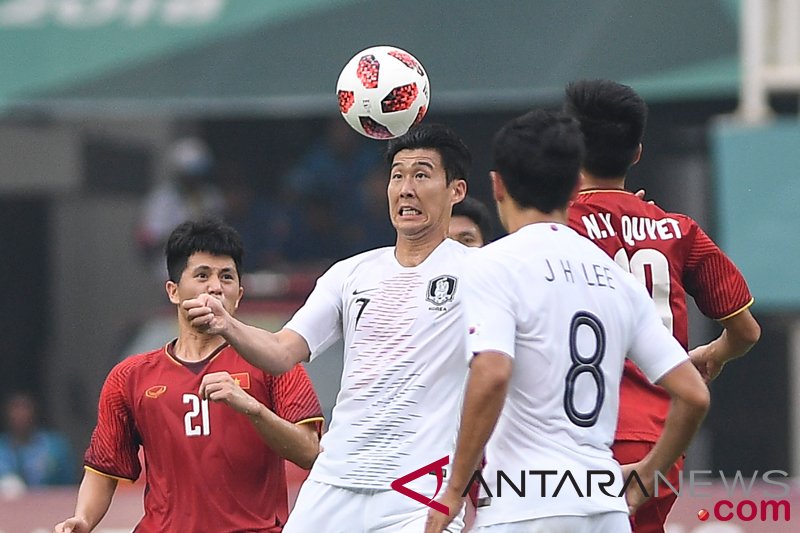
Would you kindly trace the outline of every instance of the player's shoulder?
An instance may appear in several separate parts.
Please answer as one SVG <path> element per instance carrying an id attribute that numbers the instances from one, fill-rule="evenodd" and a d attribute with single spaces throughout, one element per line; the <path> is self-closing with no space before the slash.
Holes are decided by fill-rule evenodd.
<path id="1" fill-rule="evenodd" d="M 144 368 L 152 366 L 158 363 L 165 353 L 165 346 L 157 349 L 146 352 L 128 356 L 114 366 L 109 375 L 126 375 Z"/>
<path id="2" fill-rule="evenodd" d="M 330 267 L 329 272 L 342 275 L 346 275 L 355 271 L 362 267 L 369 267 L 374 266 L 387 258 L 393 257 L 393 253 L 394 247 L 388 246 L 365 251 L 341 260 Z"/>
<path id="3" fill-rule="evenodd" d="M 106 397 L 125 393 L 122 391 L 129 391 L 132 386 L 139 381 L 139 378 L 149 372 L 162 361 L 165 347 L 156 350 L 129 356 L 116 364 L 111 370 L 106 377 L 103 389 L 103 396 Z"/>
<path id="4" fill-rule="evenodd" d="M 477 252 L 480 248 L 466 246 L 460 242 L 450 238 L 446 238 L 439 247 L 445 252 L 443 253 L 460 258 L 468 257 Z"/>
<path id="5" fill-rule="evenodd" d="M 641 199 L 629 191 L 620 189 L 588 189 L 580 192 L 572 203 L 571 208 L 574 212 L 581 213 L 603 211 L 618 215 L 627 214 L 655 217 L 659 217 L 665 214 L 664 210 L 656 204 Z"/>
<path id="6" fill-rule="evenodd" d="M 540 250 L 549 239 L 547 232 L 542 224 L 531 224 L 511 233 L 505 235 L 480 248 L 473 248 L 467 262 L 471 269 L 491 268 L 496 272 L 502 269 L 518 270 L 516 266 L 533 258 L 532 250 Z M 565 225 L 563 229 L 569 229 Z"/>
<path id="7" fill-rule="evenodd" d="M 647 205 L 647 202 L 643 201 L 634 194 L 629 191 L 622 189 L 593 188 L 580 191 L 574 199 L 571 205 L 576 206 L 598 206 L 637 204 L 641 203 Z"/>
<path id="8" fill-rule="evenodd" d="M 689 215 L 683 213 L 673 212 L 665 212 L 664 215 L 675 220 L 680 224 L 682 228 L 691 229 L 700 229 L 700 225 L 694 218 Z"/>

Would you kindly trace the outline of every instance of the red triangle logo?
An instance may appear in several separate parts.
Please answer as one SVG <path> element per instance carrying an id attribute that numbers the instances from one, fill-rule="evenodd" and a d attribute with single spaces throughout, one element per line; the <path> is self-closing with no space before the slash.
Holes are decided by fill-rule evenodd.
<path id="1" fill-rule="evenodd" d="M 397 479 L 391 483 L 391 488 L 396 491 L 406 496 L 435 510 L 447 515 L 449 514 L 448 508 L 435 500 L 442 486 L 444 474 L 443 467 L 449 464 L 449 456 L 446 456 Z M 435 472 L 437 477 L 437 484 L 436 493 L 430 498 L 416 492 L 405 486 L 406 484 L 432 472 Z"/>

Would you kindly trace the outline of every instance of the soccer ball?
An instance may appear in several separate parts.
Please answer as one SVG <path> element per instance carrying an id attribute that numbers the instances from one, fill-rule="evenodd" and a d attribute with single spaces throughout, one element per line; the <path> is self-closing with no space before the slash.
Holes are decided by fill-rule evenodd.
<path id="1" fill-rule="evenodd" d="M 392 46 L 375 46 L 357 53 L 343 68 L 337 82 L 337 92 L 339 108 L 344 118 L 354 130 L 373 139 L 391 139 L 402 135 L 422 120 L 429 106 L 430 91 L 428 77 L 421 63 L 408 52 Z"/>

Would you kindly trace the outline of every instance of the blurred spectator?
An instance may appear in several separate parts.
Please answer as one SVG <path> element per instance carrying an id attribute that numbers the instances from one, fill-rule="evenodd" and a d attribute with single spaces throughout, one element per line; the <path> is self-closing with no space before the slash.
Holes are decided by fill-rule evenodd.
<path id="1" fill-rule="evenodd" d="M 307 151 L 283 179 L 293 214 L 291 231 L 284 248 L 286 258 L 291 261 L 312 262 L 322 260 L 336 260 L 364 250 L 364 218 L 367 213 L 363 194 L 368 175 L 382 162 L 380 146 L 367 141 L 348 126 L 339 116 L 327 123 L 323 137 L 311 145 Z M 394 238 L 385 244 L 390 245 L 394 243 Z"/>
<path id="2" fill-rule="evenodd" d="M 394 246 L 396 239 L 396 232 L 388 216 L 387 190 L 389 173 L 384 162 L 373 168 L 367 175 L 363 184 L 357 191 L 359 220 L 356 237 L 354 254 L 360 252 L 384 246 Z"/>
<path id="3" fill-rule="evenodd" d="M 467 196 L 459 203 L 454 205 L 447 236 L 467 246 L 476 247 L 481 247 L 489 243 L 492 233 L 492 225 L 489 211 L 485 204 L 473 197 Z"/>
<path id="4" fill-rule="evenodd" d="M 347 204 L 356 202 L 351 192 L 362 184 L 367 175 L 381 160 L 380 147 L 370 143 L 349 127 L 343 119 L 337 117 L 328 122 L 323 136 L 312 144 L 296 165 L 289 171 L 284 180 L 288 190 L 297 196 L 314 195 L 320 194 L 329 196 L 342 194 L 342 198 L 336 197 L 337 203 L 341 201 Z"/>
<path id="5" fill-rule="evenodd" d="M 258 192 L 250 180 L 242 164 L 237 161 L 230 161 L 219 164 L 220 183 L 224 184 L 223 191 L 225 202 L 225 220 L 239 232 L 247 252 L 243 259 L 243 269 L 248 272 L 266 269 L 275 269 L 286 262 L 280 246 L 291 233 L 290 225 L 286 211 L 281 202 L 281 191 L 271 191 L 270 198 Z"/>
<path id="6" fill-rule="evenodd" d="M 58 433 L 40 427 L 35 399 L 29 392 L 19 392 L 11 395 L 4 404 L 5 432 L 0 435 L 0 482 L 5 489 L 16 486 L 31 487 L 71 484 L 76 482 L 76 464 L 66 439 Z"/>
<path id="7" fill-rule="evenodd" d="M 214 160 L 210 150 L 204 141 L 195 137 L 185 137 L 177 140 L 170 148 L 168 153 L 170 172 L 170 178 L 155 185 L 145 198 L 137 232 L 137 242 L 144 256 L 150 263 L 159 280 L 163 279 L 166 273 L 163 263 L 163 247 L 170 232 L 179 224 L 190 219 L 196 219 L 206 215 L 211 216 L 220 216 L 224 214 L 225 201 L 220 191 L 211 181 Z"/>
<path id="8" fill-rule="evenodd" d="M 291 214 L 291 229 L 284 246 L 285 257 L 288 261 L 308 266 L 316 265 L 327 267 L 335 261 L 354 254 L 354 237 L 351 225 L 341 220 L 337 200 L 320 193 L 303 195 L 299 200 L 299 205 Z"/>

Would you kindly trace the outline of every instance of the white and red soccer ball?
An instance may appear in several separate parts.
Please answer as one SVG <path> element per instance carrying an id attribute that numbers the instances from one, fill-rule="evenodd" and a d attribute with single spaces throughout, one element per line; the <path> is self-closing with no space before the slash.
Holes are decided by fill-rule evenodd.
<path id="1" fill-rule="evenodd" d="M 337 93 L 339 108 L 344 118 L 351 127 L 363 135 L 375 139 L 391 139 L 402 135 L 422 120 L 429 106 L 430 92 L 429 80 L 421 63 L 408 52 L 394 46 L 375 46 L 357 53 L 343 68 L 337 82 Z"/>

